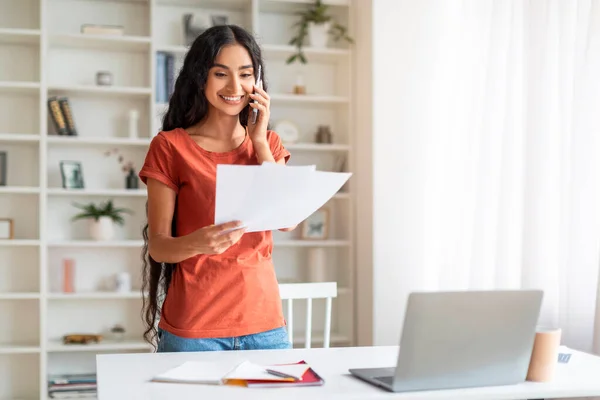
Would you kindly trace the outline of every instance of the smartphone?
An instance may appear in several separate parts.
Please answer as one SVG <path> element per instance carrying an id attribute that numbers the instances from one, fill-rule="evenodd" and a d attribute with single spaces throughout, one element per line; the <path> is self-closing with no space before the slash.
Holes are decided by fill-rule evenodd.
<path id="1" fill-rule="evenodd" d="M 261 67 L 261 65 L 259 65 L 258 69 L 258 73 L 256 77 L 256 86 L 262 88 Z M 258 109 L 253 109 L 252 118 L 252 124 L 255 124 L 257 120 L 258 114 Z M 258 103 L 258 101 L 254 100 L 254 103 Z"/>

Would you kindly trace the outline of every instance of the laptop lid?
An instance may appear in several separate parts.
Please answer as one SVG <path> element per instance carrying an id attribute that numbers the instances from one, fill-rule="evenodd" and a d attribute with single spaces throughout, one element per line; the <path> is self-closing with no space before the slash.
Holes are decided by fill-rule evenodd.
<path id="1" fill-rule="evenodd" d="M 473 291 L 413 293 L 409 295 L 400 346 L 398 363 L 392 385 L 394 391 L 443 389 L 514 384 L 525 380 L 529 363 L 544 292 L 536 290 L 501 291 Z"/>

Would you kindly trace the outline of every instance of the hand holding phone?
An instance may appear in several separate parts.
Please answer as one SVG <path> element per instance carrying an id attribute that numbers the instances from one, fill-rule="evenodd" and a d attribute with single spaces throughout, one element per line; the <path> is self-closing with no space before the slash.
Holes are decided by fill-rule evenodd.
<path id="1" fill-rule="evenodd" d="M 261 65 L 259 65 L 258 69 L 258 73 L 256 79 L 256 86 L 260 87 L 262 90 Z M 255 108 L 253 109 L 252 118 L 252 124 L 255 124 L 257 120 L 259 110 Z M 254 99 L 254 103 L 258 103 L 258 101 Z"/>

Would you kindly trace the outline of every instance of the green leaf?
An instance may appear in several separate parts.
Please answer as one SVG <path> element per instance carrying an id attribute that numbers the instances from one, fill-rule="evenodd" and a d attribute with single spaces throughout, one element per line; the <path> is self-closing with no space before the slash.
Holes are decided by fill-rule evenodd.
<path id="1" fill-rule="evenodd" d="M 287 64 L 291 64 L 292 63 L 297 59 L 298 55 L 297 54 L 293 54 L 295 55 L 290 56 L 286 61 Z"/>
<path id="2" fill-rule="evenodd" d="M 97 205 L 93 203 L 85 204 L 73 203 L 74 206 L 83 212 L 78 213 L 72 217 L 72 221 L 83 219 L 92 219 L 97 220 L 101 217 L 105 216 L 111 218 L 116 223 L 122 225 L 125 221 L 122 214 L 133 214 L 133 211 L 126 208 L 118 207 L 120 208 L 115 207 L 112 200 L 108 200 Z"/>

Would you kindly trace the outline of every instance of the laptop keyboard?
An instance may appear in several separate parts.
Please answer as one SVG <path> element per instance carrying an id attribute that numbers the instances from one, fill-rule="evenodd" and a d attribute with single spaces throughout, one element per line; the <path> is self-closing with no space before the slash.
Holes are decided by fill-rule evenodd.
<path id="1" fill-rule="evenodd" d="M 393 380 L 393 376 L 382 376 L 378 377 L 374 377 L 373 379 L 377 380 L 384 383 L 384 384 L 391 385 L 392 385 Z"/>

